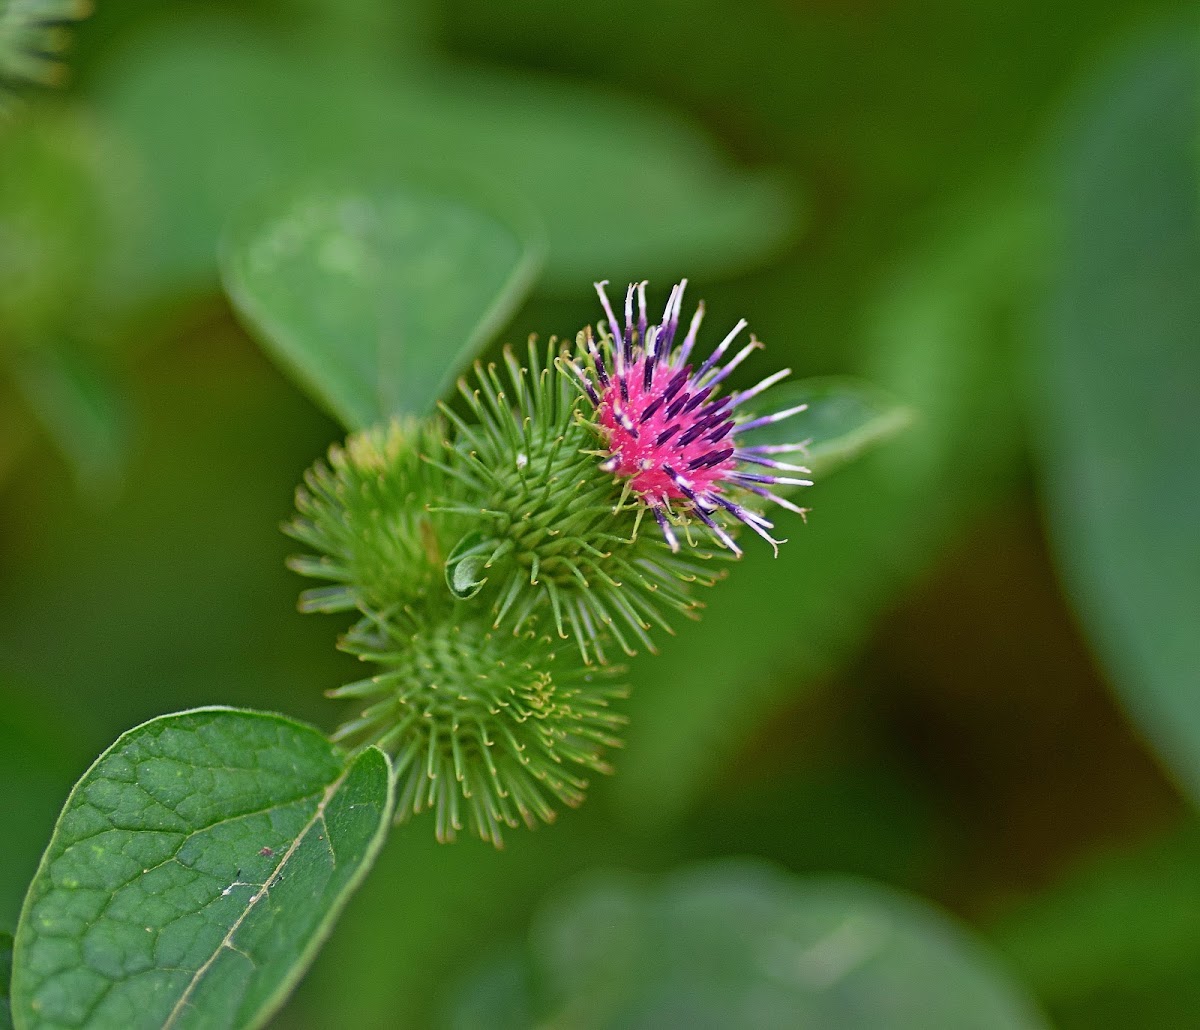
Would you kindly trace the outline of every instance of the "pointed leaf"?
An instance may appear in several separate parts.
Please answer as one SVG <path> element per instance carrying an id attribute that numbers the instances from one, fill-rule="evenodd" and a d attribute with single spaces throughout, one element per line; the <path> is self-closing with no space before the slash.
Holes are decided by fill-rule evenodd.
<path id="1" fill-rule="evenodd" d="M 69 797 L 25 902 L 16 938 L 12 1001 L 18 1024 L 27 1030 L 48 1027 L 213 1028 L 261 1026 L 302 975 L 347 899 L 366 873 L 385 836 L 393 801 L 389 762 L 381 752 L 369 748 L 350 763 L 315 729 L 280 716 L 213 707 L 160 717 L 127 732 L 91 766 Z"/>
<path id="2" fill-rule="evenodd" d="M 310 394 L 350 429 L 359 429 L 397 414 L 428 412 L 459 371 L 503 324 L 527 293 L 542 257 L 535 231 L 517 227 L 487 212 L 416 186 L 384 191 L 323 191 L 287 201 L 238 225 L 227 244 L 223 269 L 225 285 L 239 312 L 268 349 Z"/>

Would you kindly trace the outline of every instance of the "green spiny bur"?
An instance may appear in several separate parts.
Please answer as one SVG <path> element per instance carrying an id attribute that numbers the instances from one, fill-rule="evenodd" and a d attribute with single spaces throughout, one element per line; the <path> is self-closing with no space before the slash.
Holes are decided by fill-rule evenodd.
<path id="1" fill-rule="evenodd" d="M 350 698 L 366 706 L 334 735 L 340 741 L 377 743 L 394 756 L 398 782 L 397 821 L 428 810 L 435 811 L 438 840 L 453 840 L 466 819 L 479 835 L 500 847 L 502 829 L 554 820 L 553 800 L 575 807 L 584 801 L 588 771 L 610 772 L 603 751 L 621 744 L 617 734 L 626 720 L 609 706 L 627 692 L 615 680 L 621 669 L 583 665 L 573 649 L 531 629 L 517 636 L 492 630 L 486 619 L 460 610 L 442 618 L 399 617 L 373 627 L 365 620 L 343 639 L 342 648 L 382 667 L 378 674 L 331 692 L 334 697 Z"/>
<path id="2" fill-rule="evenodd" d="M 495 365 L 475 365 L 475 386 L 461 380 L 459 388 L 476 420 L 474 426 L 445 408 L 456 432 L 446 471 L 459 479 L 466 501 L 444 510 L 474 520 L 470 546 L 459 550 L 460 557 L 471 561 L 471 587 L 487 582 L 494 627 L 520 633 L 537 614 L 548 614 L 560 639 L 573 638 L 584 661 L 606 660 L 605 642 L 612 639 L 629 655 L 638 643 L 654 651 L 650 630 L 656 625 L 670 633 L 669 612 L 695 617 L 700 604 L 690 593 L 691 584 L 711 585 L 720 575 L 707 565 L 715 553 L 702 548 L 680 558 L 661 540 L 641 530 L 641 506 L 627 504 L 628 492 L 610 475 L 599 469 L 596 453 L 597 430 L 580 412 L 580 395 L 554 361 L 559 351 L 552 341 L 543 358 L 531 340 L 528 367 L 522 367 L 509 349 L 504 352 L 505 377 Z"/>
<path id="3" fill-rule="evenodd" d="M 303 575 L 327 581 L 331 584 L 304 592 L 300 604 L 302 611 L 338 612 L 356 610 L 372 619 L 384 619 L 408 605 L 426 605 L 432 591 L 440 594 L 443 565 L 462 527 L 461 520 L 430 513 L 431 504 L 444 504 L 455 495 L 456 481 L 442 473 L 435 461 L 442 453 L 443 428 L 435 421 L 404 420 L 374 427 L 330 448 L 327 461 L 317 463 L 306 474 L 296 497 L 298 516 L 284 528 L 288 534 L 317 553 L 291 558 L 288 566 Z"/>
<path id="4" fill-rule="evenodd" d="M 518 629 L 494 629 L 490 601 L 447 581 L 447 573 L 471 568 L 457 543 L 478 540 L 464 482 L 447 463 L 444 424 L 433 419 L 397 421 L 353 435 L 310 470 L 297 494 L 298 516 L 285 530 L 315 552 L 290 559 L 292 569 L 328 583 L 302 594 L 302 611 L 356 612 L 360 617 L 339 645 L 379 670 L 366 679 L 331 692 L 331 696 L 353 700 L 358 708 L 333 737 L 356 748 L 376 743 L 394 756 L 399 791 L 398 820 L 432 809 L 439 839 L 452 840 L 465 826 L 499 846 L 503 829 L 553 820 L 555 801 L 573 807 L 583 802 L 590 772 L 609 772 L 604 750 L 618 746 L 623 719 L 609 704 L 624 695 L 617 668 L 584 664 L 577 649 L 542 629 L 535 614 L 527 612 Z"/>

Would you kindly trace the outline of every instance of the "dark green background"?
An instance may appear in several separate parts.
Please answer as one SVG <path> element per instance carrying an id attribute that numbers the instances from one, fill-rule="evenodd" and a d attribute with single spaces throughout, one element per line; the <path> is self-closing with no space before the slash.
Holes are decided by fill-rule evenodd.
<path id="1" fill-rule="evenodd" d="M 854 373 L 889 389 L 919 413 L 909 432 L 806 494 L 814 512 L 776 559 L 757 547 L 712 594 L 704 622 L 634 663 L 628 746 L 583 809 L 496 852 L 472 840 L 440 848 L 423 820 L 398 831 L 279 1026 L 427 1026 L 462 972 L 526 930 L 541 899 L 580 870 L 611 864 L 654 875 L 701 857 L 758 855 L 795 872 L 859 873 L 924 895 L 970 923 L 1061 1027 L 1200 1027 L 1200 834 L 1191 808 L 1200 796 L 1200 217 L 1200 45 L 1191 5 L 880 0 L 670 0 L 382 3 L 360 0 L 188 4 L 189 18 L 148 0 L 102 0 L 76 35 L 73 84 L 59 96 L 33 96 L 25 127 L 0 131 L 0 258 L 35 271 L 0 282 L 0 923 L 9 929 L 68 787 L 120 731 L 164 711 L 215 703 L 279 710 L 332 728 L 339 713 L 320 693 L 359 674 L 333 647 L 338 619 L 297 615 L 282 522 L 301 471 L 341 432 L 277 370 L 237 325 L 216 287 L 212 229 L 240 189 L 248 196 L 328 160 L 340 122 L 427 77 L 468 105 L 475 90 L 529 136 L 502 142 L 532 156 L 559 145 L 538 111 L 596 93 L 657 105 L 646 170 L 617 172 L 585 152 L 547 200 L 551 246 L 545 278 L 500 336 L 569 334 L 597 317 L 590 279 L 651 275 L 656 303 L 685 274 L 708 303 L 712 334 L 744 314 L 767 347 L 767 370 L 786 363 L 802 375 Z M 279 90 L 259 124 L 253 97 L 188 100 L 185 83 L 214 34 L 245 47 L 237 89 Z M 658 161 L 679 120 L 706 134 L 727 165 L 703 171 L 696 212 Z M 67 158 L 34 175 L 12 140 L 41 124 Z M 500 114 L 456 121 L 465 154 Z M 469 177 L 502 187 L 512 168 L 476 163 Z M 608 253 L 628 255 L 626 267 L 596 267 Z M 164 79 L 134 72 L 159 61 Z"/>

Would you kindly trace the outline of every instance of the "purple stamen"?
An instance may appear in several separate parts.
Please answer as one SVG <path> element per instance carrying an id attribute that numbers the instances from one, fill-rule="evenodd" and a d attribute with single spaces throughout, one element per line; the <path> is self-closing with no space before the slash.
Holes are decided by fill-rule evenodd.
<path id="1" fill-rule="evenodd" d="M 606 280 L 593 284 L 599 296 L 599 297 L 608 322 L 609 335 L 615 340 L 619 339 L 619 335 L 620 327 L 612 308 L 604 288 L 608 285 L 608 281 Z"/>
<path id="2" fill-rule="evenodd" d="M 789 409 L 756 419 L 750 422 L 739 424 L 735 432 L 741 432 L 778 422 L 808 409 L 808 404 L 802 404 Z"/>
<path id="3" fill-rule="evenodd" d="M 590 380 L 578 366 L 574 361 L 568 361 L 567 364 L 575 374 L 581 383 L 586 394 L 592 402 L 594 406 L 599 407 L 601 402 L 599 397 Z"/>
<path id="4" fill-rule="evenodd" d="M 739 557 L 743 553 L 728 533 L 714 520 L 708 515 L 696 495 L 692 494 L 691 499 L 694 505 L 694 510 L 697 516 L 718 538 L 732 552 Z M 716 506 L 710 503 L 709 511 Z"/>
<path id="5" fill-rule="evenodd" d="M 671 399 L 688 380 L 690 375 L 690 368 L 683 368 L 671 379 L 661 397 L 664 403 L 669 402 Z"/>
<path id="6" fill-rule="evenodd" d="M 763 380 L 755 386 L 747 390 L 735 394 L 735 403 L 740 404 L 749 399 L 756 396 L 791 374 L 791 369 L 782 369 Z"/>
<path id="7" fill-rule="evenodd" d="M 685 447 L 703 433 L 707 427 L 700 424 L 695 424 L 683 433 L 678 439 L 677 444 L 680 448 Z"/>
<path id="8" fill-rule="evenodd" d="M 656 520 L 672 553 L 678 553 L 680 549 L 678 540 L 673 530 L 660 508 L 656 506 L 653 509 Z"/>
<path id="9" fill-rule="evenodd" d="M 697 420 L 697 424 L 707 427 L 713 425 L 722 420 L 730 417 L 730 410 L 725 402 L 716 402 L 695 413 L 693 417 Z"/>
<path id="10" fill-rule="evenodd" d="M 692 395 L 690 399 L 682 410 L 684 414 L 691 412 L 707 399 L 712 392 L 714 388 L 709 386 Z"/>
<path id="11" fill-rule="evenodd" d="M 729 396 L 712 400 L 706 405 L 691 414 L 694 419 L 710 419 L 714 417 L 732 417 L 733 399 Z"/>
<path id="12" fill-rule="evenodd" d="M 774 556 L 778 558 L 778 545 L 787 541 L 773 539 L 767 530 L 758 520 L 748 517 L 752 514 L 747 511 L 739 509 L 734 505 L 721 499 L 723 504 L 736 518 L 769 543 L 772 547 Z"/>
<path id="13" fill-rule="evenodd" d="M 747 325 L 746 319 L 741 319 L 734 328 L 718 346 L 701 367 L 695 377 L 697 382 L 716 364 L 735 338 Z"/>
<path id="14" fill-rule="evenodd" d="M 655 447 L 661 447 L 681 428 L 677 423 L 664 431 L 658 436 L 655 442 Z"/>
<path id="15" fill-rule="evenodd" d="M 718 503 L 740 521 L 752 528 L 763 529 L 774 529 L 773 523 L 754 512 L 735 503 L 720 495 L 715 495 Z"/>
<path id="16" fill-rule="evenodd" d="M 685 389 L 679 393 L 678 397 L 668 405 L 665 411 L 665 417 L 669 419 L 673 419 L 680 415 L 694 396 Z"/>
<path id="17" fill-rule="evenodd" d="M 707 438 L 710 443 L 716 443 L 723 439 L 734 429 L 735 423 L 729 421 L 718 427 L 715 431 L 710 434 Z"/>
<path id="18" fill-rule="evenodd" d="M 647 322 L 646 289 L 648 281 L 642 281 L 638 286 L 638 306 L 639 310 L 638 325 L 638 340 L 644 348 L 646 344 L 647 332 Z"/>
<path id="19" fill-rule="evenodd" d="M 739 449 L 735 454 L 738 460 L 770 468 L 807 474 L 811 474 L 811 470 L 805 467 L 782 462 L 772 459 L 762 457 Z"/>
<path id="20" fill-rule="evenodd" d="M 807 513 L 807 509 L 804 509 L 766 489 L 759 486 L 747 485 L 746 489 L 786 509 L 802 516 Z"/>
<path id="21" fill-rule="evenodd" d="M 631 283 L 628 287 L 625 302 L 625 326 L 623 336 L 625 356 L 627 364 L 633 364 L 633 330 L 634 326 L 633 315 L 633 301 L 636 288 L 636 284 Z"/>
<path id="22" fill-rule="evenodd" d="M 718 422 L 725 417 L 725 412 L 717 411 L 698 421 L 679 438 L 679 446 L 685 446 L 711 428 Z"/>
<path id="23" fill-rule="evenodd" d="M 752 338 L 750 343 L 745 347 L 709 380 L 708 386 L 714 386 L 724 380 L 752 352 L 762 347 L 760 342 Z"/>
<path id="24" fill-rule="evenodd" d="M 661 324 L 660 340 L 662 352 L 668 355 L 678 326 L 678 319 L 682 302 L 683 292 L 688 281 L 684 279 L 673 288 L 665 307 Z"/>
<path id="25" fill-rule="evenodd" d="M 750 454 L 769 454 L 784 453 L 807 452 L 808 443 L 760 445 L 742 448 L 739 453 Z"/>
<path id="26" fill-rule="evenodd" d="M 662 405 L 664 399 L 661 395 L 653 401 L 644 409 L 639 418 L 639 423 L 643 423 L 653 416 Z"/>
<path id="27" fill-rule="evenodd" d="M 643 388 L 646 393 L 651 390 L 656 362 L 656 345 L 659 327 L 651 327 L 647 335 L 645 351 L 646 355 L 643 367 Z"/>
<path id="28" fill-rule="evenodd" d="M 744 482 L 777 485 L 813 486 L 812 481 L 786 477 L 767 476 L 741 471 L 730 472 L 729 478 Z"/>
<path id="29" fill-rule="evenodd" d="M 729 448 L 724 450 L 712 451 L 690 462 L 688 466 L 689 471 L 696 471 L 718 465 L 733 455 L 733 449 Z"/>
<path id="30" fill-rule="evenodd" d="M 599 383 L 603 389 L 608 389 L 610 382 L 605 361 L 593 338 L 589 327 L 586 332 L 587 350 L 593 361 Z"/>
<path id="31" fill-rule="evenodd" d="M 705 309 L 703 301 L 699 301 L 687 334 L 683 343 L 676 363 L 681 366 L 685 364 L 694 345 L 699 328 L 702 321 Z"/>

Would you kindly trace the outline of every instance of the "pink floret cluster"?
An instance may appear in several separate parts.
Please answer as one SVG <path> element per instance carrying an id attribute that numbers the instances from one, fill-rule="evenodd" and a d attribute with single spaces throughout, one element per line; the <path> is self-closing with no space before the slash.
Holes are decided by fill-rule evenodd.
<path id="1" fill-rule="evenodd" d="M 659 324 L 648 324 L 644 283 L 628 286 L 623 326 L 617 319 L 602 283 L 595 284 L 607 319 L 608 335 L 598 343 L 589 332 L 585 336 L 586 357 L 569 363 L 597 414 L 608 452 L 600 467 L 627 482 L 629 489 L 652 511 L 672 551 L 680 548 L 672 522 L 685 515 L 700 519 L 734 554 L 742 553 L 724 525 L 726 515 L 748 527 L 775 546 L 780 542 L 772 537 L 773 523 L 735 499 L 751 493 L 802 515 L 805 511 L 772 491 L 772 486 L 810 486 L 812 481 L 781 473 L 809 474 L 805 467 L 779 461 L 774 454 L 804 451 L 804 443 L 749 445 L 738 441 L 741 434 L 804 412 L 803 404 L 760 417 L 744 418 L 744 405 L 790 374 L 785 368 L 747 389 L 721 394 L 720 385 L 761 344 L 753 337 L 731 357 L 726 356 L 747 323 L 742 319 L 700 365 L 690 363 L 705 308 L 701 302 L 679 347 L 675 346 L 686 279 L 673 287 Z"/>

